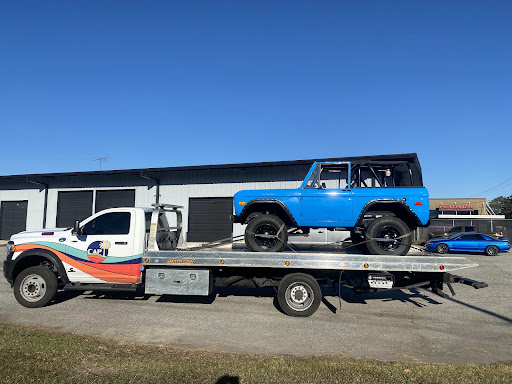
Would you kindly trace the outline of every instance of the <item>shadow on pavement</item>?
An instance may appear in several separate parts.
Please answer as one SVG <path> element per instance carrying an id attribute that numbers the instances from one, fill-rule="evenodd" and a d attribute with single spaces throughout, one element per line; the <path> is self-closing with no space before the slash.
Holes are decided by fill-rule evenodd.
<path id="1" fill-rule="evenodd" d="M 450 297 L 446 299 L 449 300 L 453 302 L 464 306 L 477 311 L 484 313 L 488 315 L 499 319 L 509 323 L 512 323 L 512 319 L 508 317 L 499 314 L 495 312 L 490 311 L 483 308 L 472 305 Z"/>
<path id="2" fill-rule="evenodd" d="M 357 294 L 350 288 L 342 287 L 341 292 L 341 302 L 353 304 L 367 304 L 369 300 L 396 301 L 412 304 L 420 308 L 443 304 L 431 297 L 432 293 L 428 291 L 423 292 L 416 288 L 405 290 L 382 291 L 373 293 Z M 253 288 L 229 287 L 215 287 L 213 293 L 208 296 L 195 296 L 163 295 L 157 298 L 155 302 L 170 303 L 184 303 L 211 304 L 218 298 L 233 296 L 242 297 L 261 297 L 274 298 L 273 305 L 279 312 L 283 313 L 278 304 L 276 296 L 276 289 L 272 287 L 258 288 Z M 59 291 L 49 306 L 56 305 L 81 296 L 85 299 L 118 300 L 138 300 L 145 301 L 152 297 L 141 292 L 67 291 Z M 337 314 L 340 304 L 334 305 L 326 298 L 338 298 L 338 288 L 330 285 L 321 286 L 323 295 L 322 302 L 333 314 Z M 448 296 L 448 300 L 512 324 L 512 319 L 489 310 L 469 304 Z"/>

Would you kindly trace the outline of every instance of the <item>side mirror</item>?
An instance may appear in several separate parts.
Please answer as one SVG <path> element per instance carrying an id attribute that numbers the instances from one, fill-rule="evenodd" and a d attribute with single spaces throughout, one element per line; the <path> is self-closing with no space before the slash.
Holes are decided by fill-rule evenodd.
<path id="1" fill-rule="evenodd" d="M 79 220 L 75 220 L 73 229 L 73 233 L 76 233 L 74 234 L 80 235 L 80 228 L 79 226 L 80 222 Z"/>

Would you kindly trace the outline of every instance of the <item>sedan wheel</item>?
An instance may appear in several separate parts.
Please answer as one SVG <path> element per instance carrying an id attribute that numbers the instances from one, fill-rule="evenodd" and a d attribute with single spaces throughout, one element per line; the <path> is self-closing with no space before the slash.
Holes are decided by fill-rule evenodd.
<path id="1" fill-rule="evenodd" d="M 442 243 L 436 246 L 436 252 L 440 254 L 444 254 L 449 252 L 449 248 L 446 244 Z"/>
<path id="2" fill-rule="evenodd" d="M 498 255 L 499 251 L 498 247 L 494 246 L 491 245 L 491 246 L 486 247 L 485 251 L 486 255 L 490 256 L 494 256 Z"/>

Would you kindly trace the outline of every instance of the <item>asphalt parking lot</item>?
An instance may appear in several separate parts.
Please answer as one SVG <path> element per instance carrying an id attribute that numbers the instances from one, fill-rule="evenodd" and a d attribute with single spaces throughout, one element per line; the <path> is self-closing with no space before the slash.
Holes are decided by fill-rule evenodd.
<path id="1" fill-rule="evenodd" d="M 448 299 L 442 298 L 424 289 L 414 289 L 356 296 L 349 290 L 342 290 L 341 311 L 338 298 L 326 287 L 324 302 L 313 316 L 308 318 L 291 318 L 279 312 L 273 305 L 274 289 L 218 289 L 214 297 L 193 299 L 167 296 L 139 296 L 132 294 L 113 294 L 109 297 L 91 293 L 59 292 L 54 302 L 44 308 L 34 309 L 24 308 L 15 301 L 11 288 L 4 278 L 0 279 L 0 322 L 42 326 L 51 329 L 192 349 L 260 354 L 314 355 L 333 354 L 350 357 L 432 363 L 486 363 L 512 360 L 512 255 L 508 253 L 493 257 L 473 255 L 466 256 L 481 266 L 460 271 L 460 275 L 489 283 L 489 288 L 477 290 L 467 286 L 454 285 L 457 295 Z M 1 246 L 0 262 L 5 258 L 5 246 Z"/>

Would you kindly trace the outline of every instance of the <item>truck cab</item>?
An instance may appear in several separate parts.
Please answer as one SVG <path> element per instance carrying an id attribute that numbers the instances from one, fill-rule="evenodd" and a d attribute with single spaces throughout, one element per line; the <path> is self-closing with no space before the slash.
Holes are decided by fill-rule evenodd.
<path id="1" fill-rule="evenodd" d="M 97 213 L 80 222 L 76 221 L 73 228 L 60 228 L 23 232 L 13 235 L 7 245 L 7 257 L 4 263 L 4 276 L 14 288 L 18 299 L 25 300 L 28 304 L 41 305 L 41 296 L 54 291 L 56 286 L 79 287 L 89 284 L 125 285 L 137 286 L 142 280 L 142 256 L 148 250 L 172 250 L 176 248 L 181 231 L 181 211 L 170 209 L 177 214 L 176 227 L 170 227 L 163 209 L 143 208 L 112 208 Z M 153 230 L 153 238 L 149 237 Z"/>

